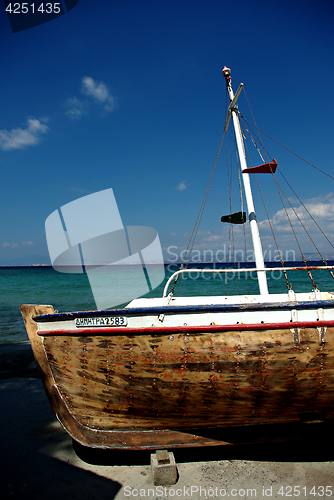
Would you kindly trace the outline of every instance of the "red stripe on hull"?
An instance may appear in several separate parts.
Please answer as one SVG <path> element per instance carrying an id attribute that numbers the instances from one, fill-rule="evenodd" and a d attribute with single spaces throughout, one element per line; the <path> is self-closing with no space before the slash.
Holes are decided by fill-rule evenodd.
<path id="1" fill-rule="evenodd" d="M 166 327 L 149 327 L 143 328 L 119 327 L 105 328 L 103 327 L 72 330 L 46 330 L 37 332 L 39 336 L 47 336 L 60 335 L 58 336 L 73 335 L 90 336 L 95 334 L 98 335 L 104 335 L 108 334 L 115 335 L 120 334 L 124 335 L 131 334 L 173 333 L 190 332 L 206 333 L 207 332 L 241 331 L 252 330 L 272 330 L 283 329 L 329 327 L 334 327 L 334 320 L 330 321 L 320 321 L 298 322 L 269 323 L 245 324 L 221 325 L 188 326 Z"/>

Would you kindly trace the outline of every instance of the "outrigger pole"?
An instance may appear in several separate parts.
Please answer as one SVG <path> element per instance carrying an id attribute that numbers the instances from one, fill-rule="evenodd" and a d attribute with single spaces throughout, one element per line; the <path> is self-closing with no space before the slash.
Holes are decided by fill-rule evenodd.
<path id="1" fill-rule="evenodd" d="M 262 270 L 257 272 L 260 295 L 266 295 L 269 293 L 267 283 L 266 272 L 263 270 L 265 267 L 262 246 L 254 206 L 250 182 L 249 174 L 244 172 L 247 167 L 246 157 L 240 124 L 238 114 L 238 109 L 236 106 L 236 102 L 242 89 L 243 85 L 241 82 L 235 96 L 232 88 L 230 75 L 231 70 L 225 66 L 222 71 L 226 81 L 227 90 L 229 94 L 230 102 L 229 108 L 224 130 L 226 131 L 231 117 L 232 117 L 237 145 L 240 164 L 245 193 L 253 245 L 255 257 L 256 268 Z"/>

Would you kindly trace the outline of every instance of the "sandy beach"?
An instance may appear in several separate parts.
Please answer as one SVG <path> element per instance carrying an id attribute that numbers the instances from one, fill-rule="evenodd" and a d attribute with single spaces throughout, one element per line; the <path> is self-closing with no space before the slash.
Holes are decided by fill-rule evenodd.
<path id="1" fill-rule="evenodd" d="M 178 482 L 168 488 L 153 485 L 150 463 L 150 451 L 114 451 L 92 452 L 73 445 L 72 440 L 57 421 L 49 404 L 41 382 L 38 377 L 29 343 L 21 343 L 17 345 L 0 345 L 0 365 L 1 451 L 0 466 L 2 498 L 15 499 L 50 499 L 69 498 L 81 500 L 90 499 L 117 499 L 134 498 L 139 499 L 190 498 L 194 500 L 208 498 L 310 498 L 334 498 L 334 467 L 333 434 L 328 426 L 308 429 L 305 437 L 301 440 L 253 445 L 243 445 L 206 449 L 174 450 L 178 471 Z M 28 376 L 23 376 L 25 370 Z"/>

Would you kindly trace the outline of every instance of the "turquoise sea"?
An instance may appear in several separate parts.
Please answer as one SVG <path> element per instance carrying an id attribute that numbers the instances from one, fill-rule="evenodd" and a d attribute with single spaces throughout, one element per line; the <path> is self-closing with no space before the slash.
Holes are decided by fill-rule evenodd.
<path id="1" fill-rule="evenodd" d="M 19 308 L 20 304 L 50 304 L 60 312 L 65 312 L 96 309 L 93 294 L 86 274 L 70 274 L 57 272 L 52 267 L 44 266 L 32 266 L 28 267 L 0 267 L 0 343 L 10 343 L 23 341 L 28 339 Z M 237 272 L 235 276 L 200 274 L 194 270 L 190 275 L 186 275 L 182 281 L 182 286 L 179 292 L 179 296 L 213 295 L 258 294 L 258 289 L 255 271 L 250 275 L 248 281 L 245 275 Z M 278 271 L 268 273 L 268 285 L 270 293 L 286 293 L 286 282 L 278 263 L 267 263 L 265 267 L 277 267 Z M 306 271 L 288 272 L 289 279 L 295 292 L 312 292 L 312 284 Z M 334 291 L 334 281 L 328 271 L 312 271 L 313 279 L 321 291 Z M 178 270 L 178 265 L 174 264 L 165 265 L 166 276 L 164 282 L 145 296 L 150 297 L 161 297 L 166 281 L 173 271 Z M 131 271 L 121 275 L 122 270 L 115 269 L 119 279 L 125 279 L 131 283 Z M 209 268 L 214 264 L 197 264 L 191 267 Z M 286 264 L 286 266 L 302 266 L 302 263 L 295 262 Z M 227 264 L 216 264 L 215 267 L 225 268 Z M 309 263 L 309 265 L 320 265 L 320 263 Z M 246 265 L 239 263 L 240 269 Z M 179 291 L 176 285 L 175 292 Z M 333 261 L 327 263 L 333 265 Z"/>

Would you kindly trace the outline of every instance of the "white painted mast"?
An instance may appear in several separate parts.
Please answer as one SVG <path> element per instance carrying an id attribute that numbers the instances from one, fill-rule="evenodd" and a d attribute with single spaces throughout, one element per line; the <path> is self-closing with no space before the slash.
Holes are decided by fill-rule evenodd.
<path id="1" fill-rule="evenodd" d="M 249 175 L 248 173 L 243 172 L 247 167 L 246 157 L 240 124 L 236 104 L 237 99 L 244 84 L 240 84 L 235 96 L 231 85 L 230 70 L 225 65 L 222 72 L 226 80 L 226 84 L 230 99 L 230 106 L 229 106 L 227 119 L 225 125 L 225 131 L 226 131 L 232 114 L 232 117 L 237 144 L 238 152 L 244 187 L 250 226 L 256 265 L 256 269 L 265 269 L 262 246 L 257 221 L 254 206 Z M 268 295 L 268 291 L 267 280 L 265 271 L 257 271 L 258 282 L 261 295 Z"/>

